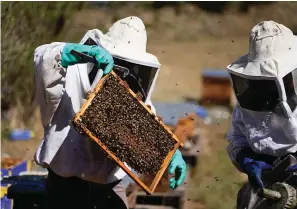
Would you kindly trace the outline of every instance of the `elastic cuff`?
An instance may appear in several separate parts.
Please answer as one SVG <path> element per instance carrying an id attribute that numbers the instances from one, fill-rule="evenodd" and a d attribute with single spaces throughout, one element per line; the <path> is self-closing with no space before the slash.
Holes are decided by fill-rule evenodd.
<path id="1" fill-rule="evenodd" d="M 255 159 L 257 155 L 251 148 L 245 148 L 240 151 L 239 152 L 236 157 L 236 161 L 240 168 L 240 169 L 244 171 L 244 159 L 247 158 Z"/>

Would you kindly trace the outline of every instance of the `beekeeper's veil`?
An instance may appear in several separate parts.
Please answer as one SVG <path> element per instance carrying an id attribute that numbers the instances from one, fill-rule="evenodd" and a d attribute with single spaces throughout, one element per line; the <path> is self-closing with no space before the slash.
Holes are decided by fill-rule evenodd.
<path id="1" fill-rule="evenodd" d="M 116 22 L 110 27 L 108 32 L 104 34 L 98 29 L 88 31 L 88 32 L 82 41 L 84 43 L 101 45 L 111 53 L 114 59 L 115 64 L 114 71 L 124 79 L 135 93 L 141 93 L 145 102 L 149 100 L 155 84 L 160 67 L 160 64 L 157 58 L 153 55 L 146 52 L 147 36 L 145 27 L 141 19 L 137 17 L 127 17 Z"/>
<path id="2" fill-rule="evenodd" d="M 296 108 L 297 100 L 297 37 L 293 35 L 292 31 L 283 25 L 270 21 L 265 21 L 256 25 L 252 30 L 250 36 L 250 40 L 249 53 L 236 61 L 227 67 L 230 74 L 232 83 L 236 97 L 241 108 L 252 111 L 261 112 L 273 112 L 279 115 L 289 117 Z"/>

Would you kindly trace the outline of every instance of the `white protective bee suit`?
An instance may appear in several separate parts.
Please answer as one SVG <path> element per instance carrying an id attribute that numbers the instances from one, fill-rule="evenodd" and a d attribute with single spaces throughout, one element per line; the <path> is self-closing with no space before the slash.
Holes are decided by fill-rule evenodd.
<path id="1" fill-rule="evenodd" d="M 85 180 L 103 184 L 113 182 L 123 178 L 126 175 L 123 170 L 114 163 L 111 159 L 107 159 L 103 153 L 98 150 L 98 145 L 76 132 L 69 122 L 79 110 L 86 100 L 88 91 L 92 90 L 88 75 L 94 65 L 90 63 L 70 66 L 66 69 L 60 65 L 61 57 L 60 53 L 66 43 L 56 42 L 50 44 L 46 44 L 39 47 L 35 50 L 34 56 L 37 96 L 40 105 L 42 122 L 44 129 L 44 137 L 35 155 L 35 159 L 38 164 L 44 167 L 48 167 L 60 176 L 67 177 L 75 176 Z M 116 21 L 106 34 L 97 29 L 88 31 L 83 38 L 80 43 L 85 44 L 90 41 L 105 48 L 114 56 L 116 65 L 116 59 L 135 63 L 138 67 L 134 70 L 143 72 L 141 66 L 146 66 L 146 72 L 149 76 L 143 88 L 146 92 L 146 96 L 144 102 L 152 107 L 153 112 L 155 111 L 150 99 L 160 68 L 160 64 L 157 58 L 153 55 L 146 52 L 147 37 L 145 27 L 142 21 L 136 17 L 131 17 Z"/>
<path id="2" fill-rule="evenodd" d="M 251 33 L 249 54 L 242 57 L 230 65 L 228 67 L 233 87 L 238 101 L 238 105 L 234 110 L 232 121 L 232 128 L 228 135 L 230 142 L 228 151 L 232 160 L 236 160 L 236 155 L 241 148 L 248 146 L 252 148 L 255 152 L 275 156 L 280 156 L 291 153 L 297 152 L 297 112 L 296 108 L 297 100 L 296 94 L 297 90 L 297 37 L 293 35 L 292 31 L 284 26 L 271 21 L 265 21 L 254 27 Z M 293 85 L 292 89 L 289 85 Z"/>
<path id="3" fill-rule="evenodd" d="M 232 120 L 232 126 L 227 136 L 230 143 L 228 147 L 228 152 L 233 163 L 240 169 L 236 161 L 237 156 L 240 151 L 245 148 L 250 148 L 256 153 L 278 157 L 297 152 L 297 69 L 297 37 L 293 35 L 292 31 L 283 25 L 270 21 L 265 21 L 256 25 L 251 31 L 249 43 L 249 53 L 240 58 L 227 67 L 230 75 L 230 78 L 238 103 L 234 110 Z M 251 195 L 251 199 L 241 195 L 250 193 L 250 186 L 245 186 L 243 190 L 239 194 L 239 199 L 247 201 L 247 203 L 243 203 L 237 208 L 253 208 L 251 205 L 247 207 L 249 202 L 255 202 L 255 194 Z"/>

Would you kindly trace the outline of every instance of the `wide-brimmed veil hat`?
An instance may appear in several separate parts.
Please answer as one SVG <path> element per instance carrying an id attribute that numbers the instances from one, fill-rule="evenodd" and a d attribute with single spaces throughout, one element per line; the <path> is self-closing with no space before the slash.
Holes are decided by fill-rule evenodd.
<path id="1" fill-rule="evenodd" d="M 231 64 L 227 66 L 228 70 L 232 73 L 238 74 L 244 76 L 276 77 L 283 77 L 292 71 L 297 68 L 297 38 L 290 29 L 281 24 L 279 24 L 273 21 L 263 21 L 255 26 L 251 31 L 250 35 L 249 46 L 249 53 L 241 57 L 237 60 Z"/>
<path id="2" fill-rule="evenodd" d="M 146 52 L 147 39 L 147 35 L 145 26 L 141 19 L 135 16 L 131 16 L 117 21 L 111 26 L 106 34 L 104 34 L 98 29 L 89 30 L 84 37 L 80 43 L 84 43 L 88 38 L 92 38 L 98 45 L 100 45 L 110 52 L 114 57 L 138 64 L 160 68 L 160 64 L 156 56 Z"/>

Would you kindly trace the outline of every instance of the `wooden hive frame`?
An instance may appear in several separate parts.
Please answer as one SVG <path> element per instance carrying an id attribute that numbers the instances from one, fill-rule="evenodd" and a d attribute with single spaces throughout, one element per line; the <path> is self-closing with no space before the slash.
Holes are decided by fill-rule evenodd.
<path id="1" fill-rule="evenodd" d="M 156 188 L 161 178 L 169 164 L 172 157 L 179 146 L 183 146 L 183 142 L 178 139 L 174 134 L 151 110 L 148 106 L 144 104 L 141 100 L 129 87 L 126 82 L 122 80 L 113 71 L 100 80 L 92 92 L 89 93 L 87 101 L 83 105 L 80 110 L 75 116 L 73 120 L 73 125 L 79 125 L 87 135 L 99 145 L 129 176 L 132 179 L 148 194 L 152 194 Z M 111 151 L 95 136 L 93 134 L 87 127 L 80 123 L 81 119 L 80 118 L 84 113 L 91 103 L 94 98 L 100 90 L 109 76 L 113 76 L 117 78 L 120 84 L 124 86 L 127 90 L 153 117 L 172 137 L 176 142 L 173 149 L 169 152 L 165 158 L 161 167 L 154 178 L 150 186 L 148 186 L 137 176 L 121 161 Z"/>

